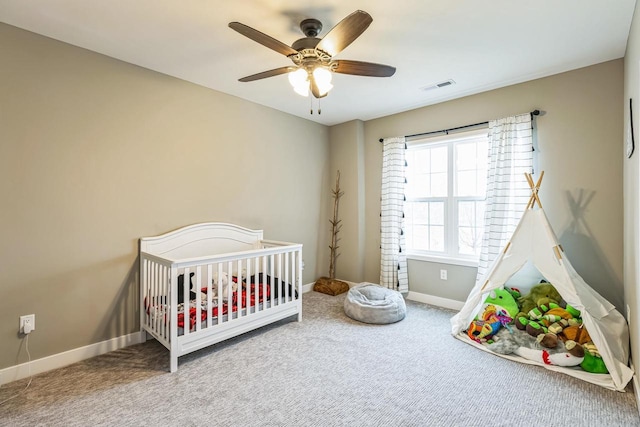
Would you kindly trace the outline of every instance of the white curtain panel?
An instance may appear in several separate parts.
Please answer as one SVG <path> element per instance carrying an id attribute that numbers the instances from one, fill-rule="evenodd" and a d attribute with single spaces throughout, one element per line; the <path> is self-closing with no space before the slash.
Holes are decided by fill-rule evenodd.
<path id="1" fill-rule="evenodd" d="M 533 173 L 533 150 L 531 113 L 489 121 L 489 143 L 486 209 L 484 221 L 484 232 L 477 274 L 476 282 L 480 282 L 492 264 L 511 237 L 524 212 L 532 192 L 524 173 Z"/>
<path id="2" fill-rule="evenodd" d="M 381 201 L 381 251 L 380 284 L 385 287 L 403 292 L 408 292 L 408 280 L 404 229 L 405 173 L 406 165 L 405 154 L 406 148 L 404 136 L 383 139 L 383 155 Z"/>

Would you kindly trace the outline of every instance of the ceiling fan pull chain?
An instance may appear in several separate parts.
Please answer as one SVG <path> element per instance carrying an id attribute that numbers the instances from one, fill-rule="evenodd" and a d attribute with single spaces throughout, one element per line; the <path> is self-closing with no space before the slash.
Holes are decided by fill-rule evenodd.
<path id="1" fill-rule="evenodd" d="M 318 99 L 318 115 L 321 115 L 321 112 L 320 99 Z"/>
<path id="2" fill-rule="evenodd" d="M 311 97 L 309 97 L 310 103 L 310 114 L 313 115 L 313 98 Z"/>

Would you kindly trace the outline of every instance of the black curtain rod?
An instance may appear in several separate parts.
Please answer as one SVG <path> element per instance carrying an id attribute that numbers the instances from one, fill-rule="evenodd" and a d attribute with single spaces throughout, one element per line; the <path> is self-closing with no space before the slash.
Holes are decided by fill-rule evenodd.
<path id="1" fill-rule="evenodd" d="M 405 135 L 405 138 L 430 135 L 432 134 L 443 133 L 447 134 L 452 131 L 488 124 L 490 122 L 486 121 L 485 122 L 481 122 L 473 124 L 467 125 L 446 129 L 421 133 L 413 134 L 409 135 Z M 540 110 L 536 109 L 530 112 L 531 118 L 534 116 L 540 115 Z M 378 141 L 383 143 L 383 137 Z"/>

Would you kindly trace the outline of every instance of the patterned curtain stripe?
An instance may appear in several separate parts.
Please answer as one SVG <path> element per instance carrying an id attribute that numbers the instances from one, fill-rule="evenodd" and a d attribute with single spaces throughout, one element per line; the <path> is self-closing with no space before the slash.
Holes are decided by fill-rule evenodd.
<path id="1" fill-rule="evenodd" d="M 406 183 L 405 172 L 406 163 L 405 156 L 406 145 L 404 137 L 386 138 L 383 142 L 383 155 L 381 201 L 381 250 L 380 285 L 403 292 L 408 292 L 408 280 L 405 239 L 403 230 L 404 226 L 404 206 L 405 196 L 404 192 Z"/>
<path id="2" fill-rule="evenodd" d="M 485 229 L 483 237 L 476 282 L 481 281 L 494 261 L 511 237 L 525 209 L 532 191 L 525 177 L 525 173 L 533 173 L 533 148 L 531 114 L 527 113 L 489 122 L 489 142 L 487 188 L 487 194 L 484 224 Z"/>

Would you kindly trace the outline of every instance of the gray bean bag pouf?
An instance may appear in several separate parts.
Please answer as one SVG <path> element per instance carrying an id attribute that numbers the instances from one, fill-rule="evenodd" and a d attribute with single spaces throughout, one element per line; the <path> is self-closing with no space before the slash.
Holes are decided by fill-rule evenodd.
<path id="1" fill-rule="evenodd" d="M 344 302 L 344 310 L 346 315 L 352 319 L 366 323 L 375 324 L 386 324 L 398 322 L 404 318 L 406 314 L 406 305 L 404 299 L 401 294 L 397 291 L 373 284 L 369 283 L 364 283 L 351 288 L 348 292 Z"/>

